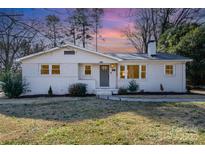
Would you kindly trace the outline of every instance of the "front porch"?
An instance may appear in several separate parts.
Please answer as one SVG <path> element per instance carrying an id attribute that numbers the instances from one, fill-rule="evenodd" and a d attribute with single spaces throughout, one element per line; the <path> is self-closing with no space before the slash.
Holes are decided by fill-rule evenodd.
<path id="1" fill-rule="evenodd" d="M 118 72 L 117 64 L 113 63 L 79 63 L 78 66 L 78 82 L 84 83 L 87 84 L 88 93 L 93 93 L 97 95 L 109 95 L 116 94 L 118 90 L 117 78 L 118 74 L 117 72 Z"/>

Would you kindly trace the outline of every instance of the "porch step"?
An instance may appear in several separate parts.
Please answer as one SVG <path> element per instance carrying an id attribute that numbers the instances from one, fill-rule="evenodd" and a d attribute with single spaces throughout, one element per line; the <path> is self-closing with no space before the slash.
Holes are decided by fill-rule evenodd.
<path id="1" fill-rule="evenodd" d="M 100 89 L 96 89 L 96 95 L 108 95 L 117 94 L 118 90 L 119 89 L 112 89 L 106 88 L 102 88 Z"/>

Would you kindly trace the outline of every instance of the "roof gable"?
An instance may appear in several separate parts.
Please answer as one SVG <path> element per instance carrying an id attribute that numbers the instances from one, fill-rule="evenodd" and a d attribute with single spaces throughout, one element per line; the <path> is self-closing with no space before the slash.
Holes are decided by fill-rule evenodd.
<path id="1" fill-rule="evenodd" d="M 64 48 L 68 48 L 70 47 L 75 49 L 79 49 L 80 50 L 88 53 L 95 54 L 95 55 L 107 58 L 117 61 L 121 61 L 121 59 L 116 57 L 114 57 L 110 55 L 105 54 L 98 52 L 97 52 L 83 48 L 70 44 L 67 44 L 60 47 L 57 47 L 44 51 L 36 53 L 26 56 L 25 56 L 21 58 L 17 59 L 17 61 L 22 61 L 34 58 L 35 57 L 47 54 L 48 53 L 55 52 L 59 50 Z"/>

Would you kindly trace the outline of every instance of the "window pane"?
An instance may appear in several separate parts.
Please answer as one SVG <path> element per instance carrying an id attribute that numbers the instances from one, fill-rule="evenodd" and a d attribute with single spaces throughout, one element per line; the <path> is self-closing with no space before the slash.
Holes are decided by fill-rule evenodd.
<path id="1" fill-rule="evenodd" d="M 49 65 L 41 65 L 41 74 L 43 75 L 46 74 L 44 75 L 49 74 Z"/>
<path id="2" fill-rule="evenodd" d="M 141 78 L 144 79 L 146 78 L 146 73 L 144 72 L 141 73 Z"/>
<path id="3" fill-rule="evenodd" d="M 52 69 L 60 69 L 60 65 L 52 65 Z"/>
<path id="4" fill-rule="evenodd" d="M 60 65 L 52 65 L 52 74 L 60 74 Z"/>
<path id="5" fill-rule="evenodd" d="M 85 66 L 86 71 L 87 70 L 90 70 L 91 68 L 91 66 Z"/>
<path id="6" fill-rule="evenodd" d="M 146 65 L 142 65 L 141 67 L 141 71 L 146 71 Z"/>
<path id="7" fill-rule="evenodd" d="M 139 65 L 128 65 L 127 67 L 128 75 L 128 79 L 135 79 L 139 78 Z"/>
<path id="8" fill-rule="evenodd" d="M 60 74 L 60 70 L 52 70 L 52 74 Z"/>
<path id="9" fill-rule="evenodd" d="M 121 65 L 120 68 L 120 78 L 125 78 L 125 66 Z"/>
<path id="10" fill-rule="evenodd" d="M 141 78 L 144 79 L 146 78 L 146 65 L 141 65 Z"/>
<path id="11" fill-rule="evenodd" d="M 49 69 L 49 65 L 41 65 L 41 68 L 44 69 Z"/>
<path id="12" fill-rule="evenodd" d="M 91 66 L 90 65 L 86 65 L 85 68 L 85 75 L 91 75 Z"/>
<path id="13" fill-rule="evenodd" d="M 49 70 L 41 70 L 41 74 L 49 74 Z"/>
<path id="14" fill-rule="evenodd" d="M 173 75 L 173 65 L 166 65 L 165 67 L 165 71 L 166 75 Z"/>

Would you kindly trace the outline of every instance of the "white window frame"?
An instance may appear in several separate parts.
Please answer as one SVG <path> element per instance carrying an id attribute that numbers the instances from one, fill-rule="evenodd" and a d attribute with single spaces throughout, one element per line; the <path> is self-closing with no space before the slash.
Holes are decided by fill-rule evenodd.
<path id="1" fill-rule="evenodd" d="M 61 65 L 59 64 L 50 64 L 50 68 L 49 66 L 50 70 L 50 75 L 53 76 L 60 76 L 61 74 Z M 52 65 L 59 65 L 60 67 L 60 74 L 52 74 Z"/>
<path id="2" fill-rule="evenodd" d="M 138 80 L 142 78 L 140 78 L 141 76 L 141 71 L 140 73 L 141 65 L 139 64 L 127 64 L 126 70 L 127 68 L 126 72 L 127 70 L 126 76 L 127 74 L 127 79 L 130 80 Z M 139 68 L 139 77 L 137 78 L 128 78 L 128 66 L 138 66 Z"/>
<path id="3" fill-rule="evenodd" d="M 119 65 L 119 78 L 123 80 L 126 79 L 126 75 L 127 77 L 126 73 L 126 69 L 127 69 L 126 65 Z M 124 68 L 124 78 L 121 78 L 121 66 L 125 67 Z"/>
<path id="4" fill-rule="evenodd" d="M 140 64 L 140 78 L 138 79 L 142 80 L 146 80 L 147 78 L 147 71 L 148 73 L 147 68 L 147 64 Z M 145 78 L 143 78 L 145 79 L 141 78 L 142 69 L 142 65 L 145 65 L 146 69 L 145 74 Z"/>
<path id="5" fill-rule="evenodd" d="M 60 76 L 61 74 L 61 70 L 62 72 L 61 68 L 61 64 L 57 63 L 47 64 L 49 63 L 45 64 L 47 63 L 41 63 L 43 64 L 39 64 L 39 73 L 41 77 L 46 76 Z M 41 65 L 48 65 L 49 67 L 49 74 L 41 74 Z M 60 67 L 60 74 L 52 74 L 52 65 L 59 65 Z"/>
<path id="6" fill-rule="evenodd" d="M 44 64 L 39 64 L 39 72 L 40 76 L 49 76 L 51 72 L 50 68 L 50 64 L 48 64 L 42 63 Z M 49 67 L 49 74 L 41 74 L 41 66 L 43 65 L 48 65 Z"/>
<path id="7" fill-rule="evenodd" d="M 118 69 L 119 67 L 118 71 L 119 69 L 118 74 L 118 79 L 123 80 L 140 80 L 144 81 L 147 80 L 148 65 L 146 63 L 142 64 L 144 63 L 140 64 L 139 63 L 133 64 L 129 64 L 131 63 L 127 64 L 119 64 L 119 65 Z M 138 65 L 139 67 L 139 78 L 128 78 L 128 74 L 127 67 L 129 65 Z M 146 78 L 142 79 L 144 78 L 141 78 L 141 69 L 142 65 L 145 65 L 146 67 Z M 120 75 L 120 66 L 124 66 L 125 68 L 125 78 L 121 78 Z"/>
<path id="8" fill-rule="evenodd" d="M 88 64 L 89 65 L 85 64 L 84 67 L 83 72 L 84 70 L 84 76 L 92 76 L 92 65 Z M 85 72 L 86 66 L 90 66 L 91 70 L 91 74 L 85 74 Z"/>
<path id="9" fill-rule="evenodd" d="M 171 77 L 175 76 L 175 71 L 176 67 L 175 64 L 164 64 L 164 75 L 167 77 Z M 166 74 L 166 65 L 172 65 L 173 67 L 173 74 L 172 75 Z"/>

